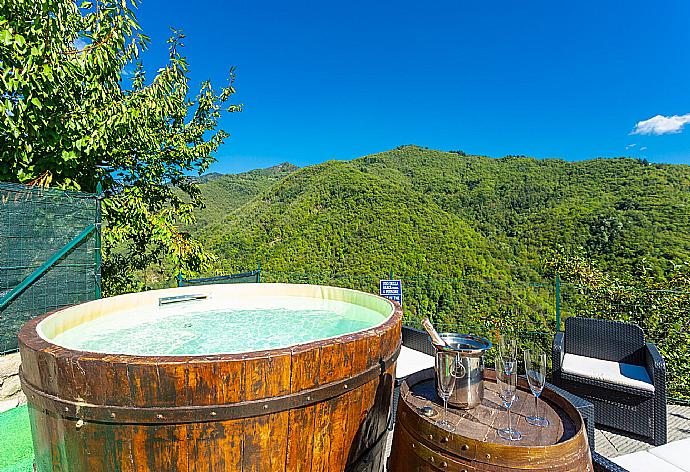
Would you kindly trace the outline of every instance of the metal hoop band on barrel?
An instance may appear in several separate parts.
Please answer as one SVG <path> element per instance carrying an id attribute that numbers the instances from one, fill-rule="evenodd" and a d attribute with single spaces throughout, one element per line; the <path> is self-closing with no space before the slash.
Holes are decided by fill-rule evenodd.
<path id="1" fill-rule="evenodd" d="M 323 386 L 287 395 L 265 399 L 218 405 L 149 408 L 122 406 L 100 405 L 65 400 L 53 395 L 47 394 L 28 382 L 20 369 L 20 378 L 24 389 L 33 404 L 43 409 L 55 412 L 63 417 L 93 422 L 111 423 L 152 424 L 193 423 L 203 421 L 216 421 L 246 418 L 285 411 L 291 409 L 304 407 L 340 396 L 384 374 L 397 359 L 400 352 L 400 346 L 392 355 L 353 377 L 330 383 Z"/>

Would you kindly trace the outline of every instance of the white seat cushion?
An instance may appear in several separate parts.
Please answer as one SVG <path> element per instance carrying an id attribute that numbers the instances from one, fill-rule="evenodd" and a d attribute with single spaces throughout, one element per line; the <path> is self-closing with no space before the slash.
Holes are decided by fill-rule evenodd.
<path id="1" fill-rule="evenodd" d="M 672 464 L 658 457 L 647 451 L 636 452 L 611 459 L 611 461 L 628 470 L 631 472 L 683 472 L 689 470 L 679 468 Z"/>
<path id="2" fill-rule="evenodd" d="M 632 365 L 571 354 L 565 354 L 561 371 L 571 374 L 592 379 L 608 382 L 651 392 L 654 392 L 655 388 L 645 368 L 641 366 Z"/>
<path id="3" fill-rule="evenodd" d="M 416 372 L 432 367 L 434 367 L 435 361 L 434 357 L 418 351 L 402 346 L 396 365 L 396 378 L 400 379 L 408 376 Z"/>
<path id="4" fill-rule="evenodd" d="M 685 471 L 690 471 L 690 438 L 676 441 L 650 449 L 648 452 L 661 459 Z"/>

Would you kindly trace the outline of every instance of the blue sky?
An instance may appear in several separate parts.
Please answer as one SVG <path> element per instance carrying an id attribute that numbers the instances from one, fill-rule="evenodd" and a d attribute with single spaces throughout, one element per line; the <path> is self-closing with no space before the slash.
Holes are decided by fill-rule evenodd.
<path id="1" fill-rule="evenodd" d="M 456 149 L 494 157 L 515 154 L 572 160 L 627 155 L 659 162 L 690 164 L 690 125 L 683 133 L 683 126 L 690 121 L 690 2 L 683 0 L 656 2 L 631 0 L 562 2 L 535 0 L 527 2 L 504 1 L 362 2 L 173 1 L 143 0 L 138 12 L 140 24 L 153 43 L 143 59 L 147 70 L 154 71 L 164 63 L 169 25 L 181 29 L 186 33 L 185 50 L 195 84 L 206 78 L 221 86 L 231 65 L 237 66 L 236 100 L 244 104 L 244 112 L 224 117 L 220 126 L 232 135 L 218 153 L 212 171 L 235 172 L 288 161 L 301 166 L 333 159 L 349 159 L 410 143 L 442 150 Z"/>

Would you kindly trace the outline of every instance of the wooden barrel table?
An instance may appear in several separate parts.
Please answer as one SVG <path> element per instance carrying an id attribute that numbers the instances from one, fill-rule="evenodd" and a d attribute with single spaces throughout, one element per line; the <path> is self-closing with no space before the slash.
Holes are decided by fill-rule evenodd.
<path id="1" fill-rule="evenodd" d="M 448 407 L 448 420 L 455 425 L 455 431 L 451 433 L 435 424 L 443 414 L 443 403 L 436 395 L 433 369 L 427 369 L 412 375 L 402 384 L 388 472 L 427 472 L 440 471 L 463 472 L 509 472 L 519 470 L 559 472 L 593 472 L 590 450 L 582 418 L 575 408 L 564 398 L 546 387 L 539 401 L 539 412 L 551 422 L 548 427 L 537 427 L 526 423 L 526 417 L 534 414 L 534 398 L 524 378 L 518 380 L 519 396 L 511 411 L 513 427 L 523 433 L 520 441 L 507 441 L 498 436 L 497 429 L 507 428 L 507 414 L 501 404 L 493 370 L 486 370 L 484 380 L 484 399 L 482 404 L 471 410 L 462 410 Z"/>

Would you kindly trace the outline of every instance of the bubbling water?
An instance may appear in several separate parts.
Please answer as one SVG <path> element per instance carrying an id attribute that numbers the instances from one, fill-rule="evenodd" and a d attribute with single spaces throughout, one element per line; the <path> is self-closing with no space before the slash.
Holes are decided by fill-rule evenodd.
<path id="1" fill-rule="evenodd" d="M 386 317 L 379 312 L 353 303 L 310 297 L 275 296 L 271 297 L 245 297 L 228 301 L 203 300 L 124 311 L 103 316 L 71 328 L 55 336 L 51 341 L 67 348 L 86 351 L 152 356 L 175 355 L 204 355 L 274 349 L 342 335 L 367 329 L 382 323 Z"/>

